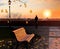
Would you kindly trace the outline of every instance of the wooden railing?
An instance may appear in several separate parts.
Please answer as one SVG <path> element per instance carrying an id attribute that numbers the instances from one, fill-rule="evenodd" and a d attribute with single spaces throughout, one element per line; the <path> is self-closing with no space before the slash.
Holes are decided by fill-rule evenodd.
<path id="1" fill-rule="evenodd" d="M 0 19 L 0 27 L 1 25 L 4 26 L 9 26 L 7 25 L 16 26 L 24 26 L 22 25 L 27 26 L 34 26 L 35 24 L 35 23 L 34 19 L 29 19 L 31 20 L 25 19 Z M 38 26 L 60 26 L 60 20 L 38 20 Z"/>

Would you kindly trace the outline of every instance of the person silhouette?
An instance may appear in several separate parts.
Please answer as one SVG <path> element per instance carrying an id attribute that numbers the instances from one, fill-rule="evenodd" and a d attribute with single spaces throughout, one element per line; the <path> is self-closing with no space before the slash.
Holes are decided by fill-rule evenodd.
<path id="1" fill-rule="evenodd" d="M 38 28 L 38 18 L 36 14 L 35 21 L 35 27 Z"/>

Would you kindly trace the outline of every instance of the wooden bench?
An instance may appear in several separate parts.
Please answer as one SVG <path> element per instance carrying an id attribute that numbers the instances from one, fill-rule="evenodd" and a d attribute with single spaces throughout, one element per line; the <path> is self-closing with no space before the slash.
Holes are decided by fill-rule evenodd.
<path id="1" fill-rule="evenodd" d="M 34 34 L 27 34 L 24 28 L 22 27 L 23 28 L 19 28 L 13 31 L 16 37 L 17 41 L 22 42 L 20 41 L 25 41 L 30 42 L 30 41 L 34 36 Z"/>

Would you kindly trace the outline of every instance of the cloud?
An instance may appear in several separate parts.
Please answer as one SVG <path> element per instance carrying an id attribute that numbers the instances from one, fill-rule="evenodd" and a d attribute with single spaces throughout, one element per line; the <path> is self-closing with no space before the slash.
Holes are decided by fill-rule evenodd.
<path id="1" fill-rule="evenodd" d="M 2 6 L 6 5 L 6 3 L 0 3 L 0 6 Z"/>

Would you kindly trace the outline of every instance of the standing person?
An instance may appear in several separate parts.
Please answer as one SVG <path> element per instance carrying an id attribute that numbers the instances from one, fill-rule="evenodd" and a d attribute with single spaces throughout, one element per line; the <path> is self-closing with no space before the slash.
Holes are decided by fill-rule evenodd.
<path id="1" fill-rule="evenodd" d="M 35 21 L 35 26 L 37 29 L 38 25 L 38 18 L 36 14 Z"/>

